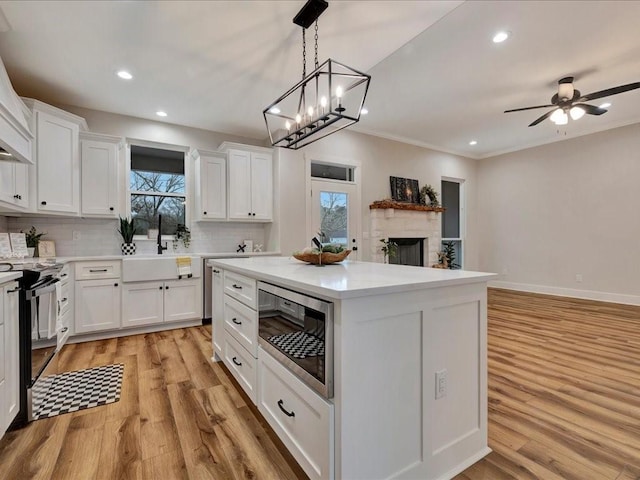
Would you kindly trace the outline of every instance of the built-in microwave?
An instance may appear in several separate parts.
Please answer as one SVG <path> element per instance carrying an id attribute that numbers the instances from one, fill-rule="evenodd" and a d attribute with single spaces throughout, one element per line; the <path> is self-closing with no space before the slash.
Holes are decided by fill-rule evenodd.
<path id="1" fill-rule="evenodd" d="M 313 389 L 326 398 L 333 398 L 333 304 L 319 299 L 259 281 L 258 285 L 259 299 L 259 321 L 258 326 L 260 346 Z"/>

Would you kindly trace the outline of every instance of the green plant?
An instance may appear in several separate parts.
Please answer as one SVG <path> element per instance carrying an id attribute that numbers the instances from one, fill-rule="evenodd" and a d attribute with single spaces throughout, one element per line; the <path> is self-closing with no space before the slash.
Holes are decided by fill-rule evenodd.
<path id="1" fill-rule="evenodd" d="M 442 251 L 442 255 L 446 258 L 448 265 L 448 269 L 457 269 L 461 268 L 459 264 L 455 263 L 455 247 L 453 242 L 449 241 L 450 242 L 444 242 L 443 245 L 444 247 Z M 442 263 L 444 262 L 439 262 Z"/>
<path id="2" fill-rule="evenodd" d="M 133 243 L 133 238 L 137 231 L 135 227 L 135 219 L 133 218 L 129 219 L 120 217 L 120 228 L 118 231 L 122 237 L 124 242 L 125 243 L 129 244 Z"/>
<path id="3" fill-rule="evenodd" d="M 33 225 L 28 232 L 23 232 L 21 229 L 21 233 L 25 233 L 26 243 L 28 248 L 33 248 L 37 247 L 39 242 L 42 237 L 46 235 L 46 233 L 38 233 Z"/>
<path id="4" fill-rule="evenodd" d="M 435 191 L 434 187 L 429 184 L 424 186 L 423 186 L 420 192 L 421 202 L 422 204 L 434 207 L 439 207 L 440 205 L 438 198 L 438 192 Z M 429 200 L 427 203 L 427 199 Z"/>
<path id="5" fill-rule="evenodd" d="M 384 256 L 384 263 L 387 263 L 387 259 L 390 259 L 395 257 L 397 253 L 398 247 L 397 243 L 391 241 L 387 239 L 379 239 L 383 244 L 381 250 Z"/>
<path id="6" fill-rule="evenodd" d="M 182 224 L 178 224 L 176 229 L 175 236 L 173 241 L 174 251 L 178 245 L 178 241 L 182 241 L 185 248 L 189 248 L 191 240 L 191 232 L 186 226 Z"/>

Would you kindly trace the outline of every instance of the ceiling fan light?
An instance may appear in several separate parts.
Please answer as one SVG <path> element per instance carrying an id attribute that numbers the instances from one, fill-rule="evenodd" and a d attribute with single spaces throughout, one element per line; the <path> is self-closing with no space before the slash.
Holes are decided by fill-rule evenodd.
<path id="1" fill-rule="evenodd" d="M 562 109 L 556 109 L 550 117 L 550 120 L 555 123 L 557 123 L 560 119 L 562 116 L 564 112 L 563 113 Z"/>
<path id="2" fill-rule="evenodd" d="M 574 88 L 572 83 L 560 83 L 558 89 L 558 95 L 559 99 L 572 99 L 574 95 Z"/>
<path id="3" fill-rule="evenodd" d="M 560 114 L 555 122 L 556 125 L 567 125 L 568 123 L 568 118 L 569 116 L 563 111 L 561 111 L 561 114 Z"/>
<path id="4" fill-rule="evenodd" d="M 571 107 L 570 112 L 571 117 L 573 120 L 577 120 L 583 117 L 585 113 L 585 111 L 583 108 L 575 106 L 577 107 Z"/>

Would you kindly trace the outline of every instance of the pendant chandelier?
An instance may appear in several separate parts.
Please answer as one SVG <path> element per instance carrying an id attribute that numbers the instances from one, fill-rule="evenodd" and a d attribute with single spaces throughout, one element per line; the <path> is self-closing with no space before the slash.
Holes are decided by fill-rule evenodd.
<path id="1" fill-rule="evenodd" d="M 296 150 L 349 126 L 359 121 L 370 82 L 370 76 L 329 58 L 320 65 L 318 61 L 318 18 L 329 4 L 324 0 L 308 0 L 292 21 L 302 27 L 303 65 L 302 80 L 292 87 L 285 93 L 263 110 L 265 121 L 272 146 L 282 147 Z M 307 75 L 306 70 L 306 44 L 305 31 L 315 22 L 314 46 L 315 54 L 313 71 Z"/>

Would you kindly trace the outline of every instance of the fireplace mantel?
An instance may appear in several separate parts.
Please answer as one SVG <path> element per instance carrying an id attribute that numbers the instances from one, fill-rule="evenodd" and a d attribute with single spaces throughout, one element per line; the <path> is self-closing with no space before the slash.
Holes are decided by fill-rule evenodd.
<path id="1" fill-rule="evenodd" d="M 369 207 L 371 210 L 376 209 L 388 209 L 409 210 L 416 211 L 435 212 L 440 213 L 445 211 L 445 207 L 437 207 L 422 205 L 420 204 L 397 202 L 389 200 L 383 200 L 381 201 L 374 201 Z"/>

